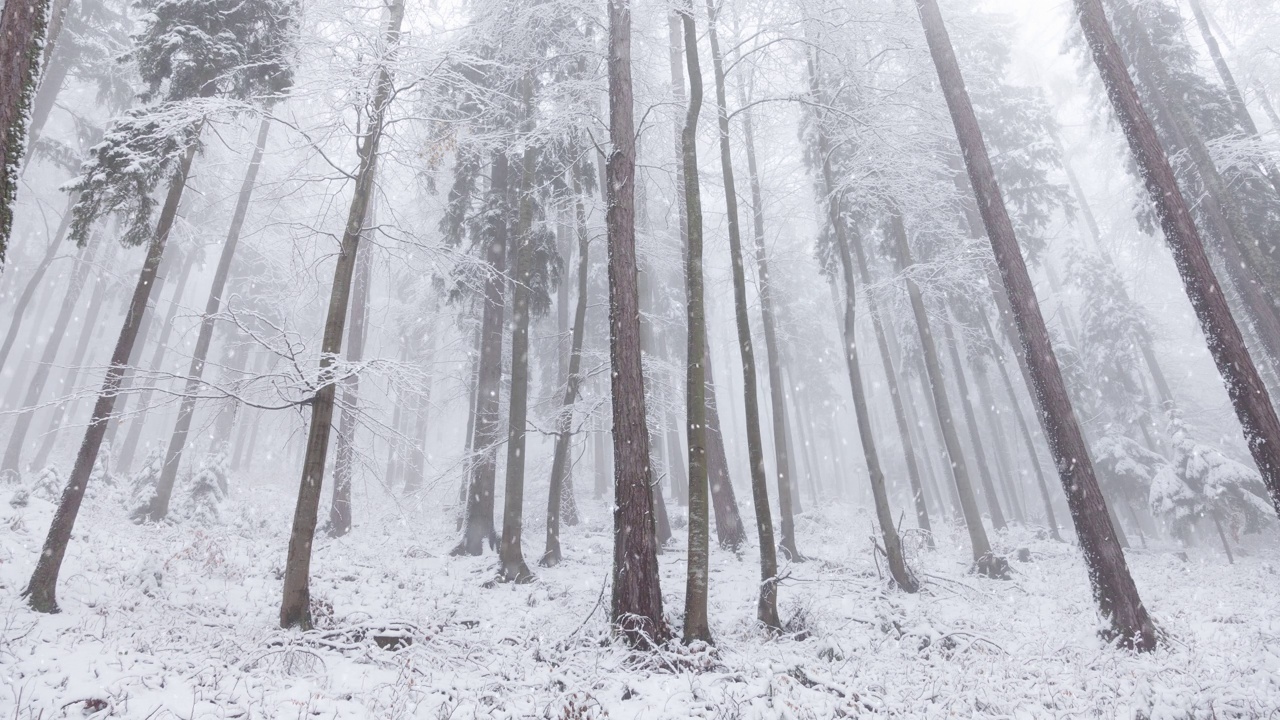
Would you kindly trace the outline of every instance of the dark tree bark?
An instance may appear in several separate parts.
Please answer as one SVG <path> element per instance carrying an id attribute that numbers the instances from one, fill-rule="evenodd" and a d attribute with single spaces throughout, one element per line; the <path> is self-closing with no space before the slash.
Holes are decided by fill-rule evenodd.
<path id="1" fill-rule="evenodd" d="M 49 0 L 11 0 L 6 2 L 0 15 L 0 268 L 2 268 L 11 231 L 19 167 L 23 160 L 31 102 L 37 89 L 42 49 L 45 40 L 50 4 Z"/>
<path id="2" fill-rule="evenodd" d="M 265 117 L 260 121 L 256 144 L 240 192 L 223 249 L 217 266 L 197 337 L 175 426 L 168 445 L 162 469 L 153 498 L 145 509 L 145 520 L 155 522 L 166 516 L 173 488 L 194 415 L 196 399 L 211 343 L 215 319 L 222 306 L 222 299 L 262 158 L 271 121 Z"/>
<path id="3" fill-rule="evenodd" d="M 746 283 L 739 222 L 738 205 L 730 145 L 730 129 L 723 64 L 717 33 L 717 14 L 714 0 L 707 0 L 709 24 L 708 31 L 716 91 L 720 157 L 727 214 L 736 324 L 743 375 L 746 430 L 752 489 L 761 553 L 761 581 L 757 607 L 757 619 L 771 630 L 782 630 L 776 605 L 777 587 L 777 562 L 774 548 L 758 404 L 757 371 L 746 293 Z M 785 472 L 787 453 L 785 428 L 780 419 L 785 407 L 779 372 L 775 372 L 774 358 L 778 349 L 772 346 L 768 352 L 774 413 L 775 440 L 782 439 L 776 446 L 779 473 Z M 762 275 L 760 285 L 762 303 L 765 308 L 766 337 L 772 336 L 772 308 L 767 302 L 767 277 Z M 691 58 L 690 75 L 694 73 L 696 66 L 695 50 L 690 49 L 685 53 Z M 695 78 L 691 85 L 700 89 L 700 78 Z M 687 26 L 692 24 L 691 12 L 685 19 Z M 762 250 L 758 250 L 758 262 L 763 263 Z M 705 636 L 696 639 L 709 640 L 709 629 Z M 686 624 L 686 642 L 690 639 Z M 763 226 L 762 216 L 756 221 Z"/>
<path id="4" fill-rule="evenodd" d="M 100 393 L 94 406 L 90 422 L 60 500 L 31 579 L 23 593 L 34 610 L 46 613 L 57 613 L 56 589 L 60 567 L 68 546 L 81 503 L 112 413 L 125 369 L 133 350 L 168 239 L 197 149 L 196 139 L 204 122 L 199 122 L 193 130 L 191 141 L 172 180 L 127 311 Z"/>
<path id="5" fill-rule="evenodd" d="M 1024 348 L 1035 389 L 1036 403 L 1068 500 L 1096 600 L 1103 616 L 1111 623 L 1111 631 L 1125 643 L 1141 650 L 1153 650 L 1156 644 L 1155 629 L 1139 597 L 1109 517 L 1079 425 L 1075 417 L 1021 252 L 985 147 L 985 143 L 941 15 L 935 0 L 917 0 L 922 22 L 982 216 Z"/>
<path id="6" fill-rule="evenodd" d="M 388 106 L 392 98 L 392 80 L 390 68 L 384 64 L 378 72 L 374 93 L 367 108 L 367 124 L 357 146 L 358 163 L 355 173 L 355 187 L 335 267 L 330 300 L 321 346 L 320 370 L 315 393 L 310 401 L 312 413 L 285 569 L 280 617 L 280 627 L 308 630 L 312 627 L 309 579 L 312 551 L 329 443 L 337 380 L 332 369 L 333 361 L 341 351 L 358 250 L 368 206 L 371 201 L 376 160 Z M 404 12 L 404 0 L 392 0 L 385 35 L 386 47 L 393 47 L 398 43 Z"/>
<path id="7" fill-rule="evenodd" d="M 687 327 L 686 384 L 689 473 L 688 560 L 686 578 L 685 618 L 683 634 L 684 642 L 712 642 L 708 621 L 707 602 L 709 571 L 709 539 L 706 407 L 706 334 L 703 277 L 703 230 L 696 143 L 697 124 L 702 102 L 702 84 L 692 0 L 688 0 L 678 9 L 683 25 L 686 65 L 689 78 L 689 101 L 681 139 L 682 160 L 685 180 L 684 195 L 688 233 L 685 261 Z"/>
<path id="8" fill-rule="evenodd" d="M 614 551 L 610 620 L 615 632 L 633 646 L 656 646 L 666 641 L 670 633 L 664 621 L 657 558 L 657 542 L 654 533 L 651 467 L 640 341 L 638 274 L 635 247 L 635 134 L 631 63 L 631 26 L 630 3 L 626 0 L 609 0 L 609 35 L 608 58 L 610 134 L 613 146 L 606 166 L 607 226 L 609 241 L 609 304 L 613 445 L 615 458 Z"/>
<path id="9" fill-rule="evenodd" d="M 90 246 L 82 250 L 72 273 L 57 316 L 54 322 L 40 359 L 30 380 L 27 384 L 22 413 L 16 418 L 3 459 L 0 463 L 0 475 L 9 472 L 19 473 L 22 469 L 21 457 L 27 435 L 62 342 L 65 337 L 81 293 L 100 243 L 94 238 Z"/>
<path id="10" fill-rule="evenodd" d="M 32 103 L 30 124 L 25 151 L 24 165 L 30 163 L 33 155 L 32 151 L 53 109 L 70 69 L 69 64 L 63 55 L 51 55 L 42 75 L 39 86 Z"/>
<path id="11" fill-rule="evenodd" d="M 150 364 L 151 371 L 158 375 L 163 373 L 169 340 L 177 313 L 185 294 L 186 285 L 195 264 L 196 254 L 193 249 L 185 258 L 154 348 Z M 138 395 L 137 408 L 129 424 L 129 428 L 116 459 L 116 467 L 126 472 L 131 471 L 133 460 L 137 450 L 150 408 L 152 394 L 156 384 L 154 380 L 148 380 Z"/>
<path id="12" fill-rule="evenodd" d="M 709 346 L 705 346 L 704 365 L 706 372 L 707 452 L 706 460 L 712 510 L 716 524 L 717 540 L 722 548 L 737 551 L 746 540 L 746 531 L 737 505 L 735 491 L 731 478 L 716 395 L 712 360 Z M 687 505 L 687 477 L 685 477 L 685 500 Z"/>
<path id="13" fill-rule="evenodd" d="M 940 427 L 953 480 L 955 492 L 970 539 L 976 571 L 993 578 L 1007 578 L 1007 562 L 993 553 L 975 497 L 946 387 L 946 382 L 921 290 L 913 278 L 907 274 L 906 284 L 919 335 L 926 372 L 925 380 L 931 392 L 936 421 Z M 903 221 L 899 215 L 895 214 L 890 218 L 890 233 L 895 249 L 899 270 L 904 272 L 914 265 Z"/>
<path id="14" fill-rule="evenodd" d="M 944 323 L 944 336 L 951 358 L 961 405 L 977 464 L 980 478 L 994 529 L 999 530 L 1006 528 L 1007 524 L 998 499 L 990 467 L 987 461 L 983 442 L 979 430 L 962 358 L 950 323 Z"/>
<path id="15" fill-rule="evenodd" d="M 1153 202 L 1187 292 L 1245 434 L 1251 453 L 1271 496 L 1272 501 L 1280 514 L 1280 426 L 1266 388 L 1261 381 L 1204 251 L 1204 247 L 1159 140 L 1138 96 L 1099 0 L 1076 0 L 1076 7 L 1089 47 Z"/>
<path id="16" fill-rule="evenodd" d="M 557 422 L 557 434 L 550 481 L 545 548 L 540 564 L 545 567 L 553 567 L 563 559 L 559 540 L 562 498 L 569 472 L 572 431 L 573 411 L 581 383 L 581 361 L 588 301 L 589 241 L 582 202 L 580 183 L 575 173 L 573 181 L 575 198 L 575 231 L 578 241 L 577 291 L 567 369 L 564 374 L 565 392 Z M 561 299 L 567 307 L 567 292 Z M 569 284 L 562 280 L 562 288 Z"/>
<path id="17" fill-rule="evenodd" d="M 71 210 L 77 201 L 79 195 L 72 195 L 69 199 L 54 237 L 47 247 L 44 255 L 35 268 L 12 307 L 7 331 L 3 342 L 0 346 L 0 372 L 3 372 L 7 359 L 15 344 L 27 310 L 36 292 L 42 285 L 42 281 L 48 269 L 55 259 L 65 240 L 72 216 Z M 0 245 L 0 267 L 3 267 L 3 253 Z"/>
<path id="18" fill-rule="evenodd" d="M 481 338 L 473 422 L 470 443 L 471 468 L 463 521 L 463 537 L 451 553 L 455 555 L 482 555 L 486 541 L 492 548 L 497 546 L 494 516 L 497 451 L 500 440 L 500 395 L 502 380 L 502 347 L 506 294 L 507 238 L 508 232 L 505 201 L 508 189 L 509 161 L 505 152 L 498 152 L 493 159 L 490 177 L 490 203 L 502 208 L 491 213 L 488 245 L 486 249 L 487 273 L 481 324 Z"/>
<path id="19" fill-rule="evenodd" d="M 532 263 L 530 244 L 532 233 L 533 212 L 531 191 L 537 156 L 537 147 L 527 147 L 523 154 L 519 217 L 516 237 L 514 285 L 512 306 L 511 375 L 503 524 L 499 554 L 498 580 L 504 582 L 530 583 L 534 578 L 523 557 L 522 542 L 524 479 L 529 376 L 528 362 Z M 532 78 L 526 78 L 523 83 L 526 110 L 532 113 Z"/>

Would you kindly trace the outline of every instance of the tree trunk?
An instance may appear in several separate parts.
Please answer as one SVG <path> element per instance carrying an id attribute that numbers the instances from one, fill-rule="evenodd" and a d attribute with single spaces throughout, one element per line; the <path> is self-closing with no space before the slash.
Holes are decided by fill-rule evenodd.
<path id="1" fill-rule="evenodd" d="M 504 582 L 528 583 L 535 579 L 523 558 L 522 545 L 523 505 L 529 375 L 528 364 L 532 263 L 530 244 L 532 233 L 533 212 L 531 192 L 538 151 L 535 145 L 525 148 L 523 158 L 519 218 L 516 239 L 514 285 L 512 308 L 511 381 L 503 523 L 499 559 L 498 580 Z M 532 78 L 526 77 L 523 83 L 526 108 L 532 110 Z"/>
<path id="2" fill-rule="evenodd" d="M 24 154 L 30 108 L 38 83 L 42 50 L 45 41 L 50 4 L 49 0 L 8 0 L 0 13 L 0 268 L 2 268 L 12 227 L 13 207 L 16 198 L 18 173 Z"/>
<path id="3" fill-rule="evenodd" d="M 926 381 L 931 393 L 937 421 L 940 427 L 960 508 L 971 542 L 975 571 L 994 578 L 1007 578 L 1007 562 L 993 553 L 982 520 L 966 465 L 960 440 L 946 387 L 946 381 L 930 325 L 922 293 L 914 279 L 907 273 L 905 280 L 920 339 L 926 371 Z M 899 271 L 905 273 L 914 265 L 904 225 L 901 217 L 895 213 L 890 217 L 890 235 L 895 247 Z"/>
<path id="4" fill-rule="evenodd" d="M 607 226 L 609 242 L 609 307 L 615 498 L 613 507 L 614 527 L 613 575 L 610 619 L 615 632 L 633 646 L 657 647 L 670 637 L 663 615 L 654 526 L 651 466 L 640 343 L 638 276 L 635 246 L 635 135 L 631 63 L 631 26 L 630 3 L 625 0 L 609 0 L 609 43 L 608 62 L 610 135 L 613 146 L 606 166 Z"/>
<path id="5" fill-rule="evenodd" d="M 968 94 L 936 1 L 917 0 L 925 32 L 984 222 L 1024 348 L 1040 415 L 1068 500 L 1098 606 L 1121 641 L 1141 650 L 1153 650 L 1156 644 L 1155 629 L 1139 597 L 1111 523 L 1082 434 L 1075 417 L 1021 252 L 1002 198 Z"/>
<path id="6" fill-rule="evenodd" d="M 758 403 L 756 364 L 747 303 L 745 274 L 741 243 L 737 197 L 730 145 L 730 130 L 723 64 L 717 33 L 717 13 L 714 0 L 707 0 L 709 24 L 708 32 L 717 100 L 720 157 L 727 214 L 736 324 L 743 374 L 746 430 L 753 500 L 761 552 L 761 581 L 757 607 L 757 619 L 772 631 L 782 630 L 776 605 L 777 587 L 777 566 L 768 497 Z M 786 473 L 787 449 L 785 426 L 781 419 L 786 405 L 775 360 L 777 347 L 770 347 L 767 351 L 774 411 L 775 448 L 780 476 Z M 772 335 L 772 308 L 768 303 L 767 276 L 761 275 L 760 289 L 767 339 Z M 689 40 L 690 76 L 697 72 L 696 51 Z M 687 38 L 694 36 L 691 7 L 685 18 Z M 686 621 L 686 643 L 691 639 L 710 640 L 709 630 L 703 629 L 703 635 L 692 638 Z M 701 78 L 694 78 L 690 85 L 700 94 Z M 757 248 L 757 263 L 763 263 L 762 248 Z M 761 215 L 755 220 L 760 227 L 757 234 L 763 234 Z M 689 217 L 693 219 L 695 204 L 691 200 Z M 700 206 L 696 224 L 701 231 Z M 696 178 L 696 171 L 691 176 L 686 168 L 686 177 Z M 704 573 L 701 591 L 706 592 Z M 704 595 L 701 613 L 706 612 Z M 758 192 L 758 183 L 753 183 L 754 192 Z M 695 118 L 695 111 L 691 108 L 690 116 Z M 697 190 L 691 181 L 690 190 Z M 691 491 L 691 519 L 693 504 Z"/>
<path id="7" fill-rule="evenodd" d="M 1188 295 L 1208 342 L 1208 347 L 1221 374 L 1256 464 L 1280 515 L 1280 425 L 1272 405 L 1205 254 L 1204 247 L 1153 126 L 1142 107 L 1099 0 L 1076 0 L 1077 11 L 1094 59 L 1153 201 Z"/>
<path id="8" fill-rule="evenodd" d="M 46 65 L 37 91 L 32 102 L 30 126 L 29 126 L 23 166 L 30 163 L 35 145 L 54 107 L 69 72 L 70 67 L 64 55 L 51 55 L 48 51 L 51 47 L 46 43 L 46 53 L 50 60 Z"/>
<path id="9" fill-rule="evenodd" d="M 1220 514 L 1216 509 L 1209 512 L 1213 522 L 1230 564 L 1234 565 L 1234 556 L 1230 547 L 1227 536 L 1221 523 Z"/>
<path id="10" fill-rule="evenodd" d="M 486 541 L 492 548 L 497 546 L 494 518 L 494 498 L 496 479 L 496 456 L 499 439 L 503 328 L 506 298 L 507 215 L 505 200 L 508 190 L 509 161 L 505 153 L 500 151 L 495 155 L 490 176 L 490 204 L 499 208 L 491 212 L 488 245 L 486 249 L 487 274 L 481 325 L 481 341 L 473 429 L 470 443 L 472 463 L 464 516 L 463 537 L 452 551 L 454 555 L 481 555 Z"/>
<path id="11" fill-rule="evenodd" d="M 280 617 L 280 627 L 308 630 L 312 627 L 309 579 L 311 558 L 329 442 L 336 388 L 332 365 L 341 351 L 355 265 L 367 209 L 372 197 L 374 173 L 387 107 L 392 97 L 392 82 L 390 68 L 384 64 L 378 72 L 375 90 L 369 106 L 367 127 L 358 144 L 358 165 L 354 174 L 356 182 L 337 260 L 322 341 L 317 388 L 310 402 L 312 413 L 285 569 Z M 393 47 L 398 43 L 404 12 L 404 0 L 392 0 L 385 39 L 387 47 Z"/>
<path id="12" fill-rule="evenodd" d="M 1006 529 L 1007 524 L 999 503 L 989 464 L 986 457 L 984 447 L 973 406 L 973 402 L 965 375 L 964 366 L 953 331 L 949 322 L 944 324 L 944 338 L 949 351 L 960 397 L 960 402 L 976 460 L 983 491 L 985 495 L 994 530 Z"/>
<path id="13" fill-rule="evenodd" d="M 17 417 L 8 442 L 3 460 L 0 464 L 0 474 L 7 472 L 21 473 L 21 457 L 27 435 L 62 342 L 65 337 L 82 289 L 87 278 L 99 245 L 95 237 L 91 246 L 80 251 L 58 314 L 55 320 L 38 365 L 26 387 L 22 413 Z"/>
<path id="14" fill-rule="evenodd" d="M 704 356 L 704 367 L 706 371 L 707 443 L 707 469 L 712 509 L 716 525 L 717 540 L 721 547 L 736 551 L 746 541 L 746 532 L 736 501 L 736 494 L 731 478 L 716 394 L 712 360 L 709 346 L 704 345 L 706 352 Z M 680 471 L 685 482 L 685 502 L 688 502 L 688 484 L 682 467 Z"/>
<path id="15" fill-rule="evenodd" d="M 164 362 L 169 341 L 178 309 L 182 304 L 186 285 L 195 264 L 196 254 L 193 250 L 187 256 L 170 300 L 169 306 L 154 349 L 150 365 L 151 370 L 157 377 L 163 374 Z M 152 393 L 156 384 L 156 380 L 149 380 L 138 395 L 137 408 L 131 422 L 120 452 L 117 457 L 116 467 L 125 472 L 131 472 L 133 459 L 140 441 L 150 407 Z"/>
<path id="16" fill-rule="evenodd" d="M 26 312 L 35 293 L 42 285 L 42 281 L 49 267 L 56 258 L 59 251 L 62 247 L 72 216 L 72 210 L 78 198 L 78 194 L 72 194 L 64 211 L 54 238 L 47 247 L 44 255 L 35 268 L 12 307 L 9 324 L 4 340 L 0 347 L 0 373 L 2 373 L 9 355 L 16 342 Z M 2 246 L 0 246 L 0 268 L 3 262 Z M 10 382 L 17 382 L 17 369 Z"/>
<path id="17" fill-rule="evenodd" d="M 984 408 L 984 414 L 990 433 L 994 440 L 991 444 L 995 449 L 994 453 L 998 466 L 997 481 L 1011 514 L 1016 521 L 1024 525 L 1026 524 L 1025 508 L 1020 504 L 1019 495 L 1013 483 L 1015 464 L 1009 450 L 1011 443 L 1006 435 L 1007 429 L 995 405 L 994 396 L 984 367 L 980 367 L 970 364 L 970 371 L 975 380 L 977 387 L 976 403 Z"/>
<path id="18" fill-rule="evenodd" d="M 260 123 L 255 147 L 241 189 L 215 273 L 194 348 L 176 423 L 168 445 L 161 474 L 153 497 L 145 511 L 145 521 L 155 522 L 165 517 L 195 410 L 196 399 L 211 343 L 216 316 L 221 310 L 223 296 L 262 158 L 271 121 L 264 116 Z"/>
<path id="19" fill-rule="evenodd" d="M 688 555 L 683 639 L 686 644 L 696 641 L 712 643 L 708 620 L 707 601 L 709 570 L 709 539 L 706 407 L 706 333 L 703 276 L 703 233 L 699 175 L 696 144 L 697 124 L 702 102 L 702 81 L 697 48 L 697 37 L 692 0 L 687 0 L 678 10 L 683 24 L 686 63 L 689 80 L 689 101 L 681 139 L 682 160 L 685 180 L 684 194 L 688 233 L 685 262 L 687 325 L 686 383 L 689 480 Z"/>
<path id="20" fill-rule="evenodd" d="M 581 356 L 585 332 L 585 324 L 588 305 L 589 242 L 581 196 L 582 191 L 579 180 L 575 174 L 574 179 L 575 207 L 575 233 L 578 239 L 577 296 L 575 305 L 567 369 L 564 374 L 565 392 L 557 422 L 557 434 L 550 481 L 545 548 L 540 564 L 545 567 L 558 565 L 562 558 L 559 540 L 561 508 L 565 481 L 569 472 L 573 416 L 573 411 L 581 383 Z M 567 294 L 562 299 L 567 306 Z M 562 279 L 562 286 L 568 285 Z"/>
<path id="21" fill-rule="evenodd" d="M 196 140 L 203 125 L 202 120 L 193 128 L 191 141 L 171 183 L 118 339 L 99 395 L 72 471 L 64 488 L 36 567 L 28 585 L 23 593 L 34 610 L 46 613 L 57 613 L 56 589 L 58 577 L 90 475 L 96 462 L 126 366 L 131 355 L 171 230 L 197 148 Z"/>

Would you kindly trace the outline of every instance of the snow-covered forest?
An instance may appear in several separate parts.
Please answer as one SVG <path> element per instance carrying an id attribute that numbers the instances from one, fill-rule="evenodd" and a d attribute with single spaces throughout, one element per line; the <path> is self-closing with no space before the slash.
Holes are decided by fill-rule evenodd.
<path id="1" fill-rule="evenodd" d="M 1263 0 L 5 0 L 0 26 L 0 718 L 547 718 L 1120 718 L 1154 720 L 1275 717 L 1280 704 L 1280 266 L 1280 4 Z"/>

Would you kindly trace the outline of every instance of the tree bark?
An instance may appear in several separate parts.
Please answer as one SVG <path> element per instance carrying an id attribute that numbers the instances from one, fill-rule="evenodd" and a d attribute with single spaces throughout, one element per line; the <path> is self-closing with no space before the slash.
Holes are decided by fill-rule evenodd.
<path id="1" fill-rule="evenodd" d="M 23 159 L 31 103 L 39 82 L 40 63 L 49 17 L 50 0 L 8 0 L 0 13 L 0 268 L 2 268 L 12 227 L 13 207 L 17 192 L 18 171 Z"/>
<path id="2" fill-rule="evenodd" d="M 199 389 L 211 342 L 216 317 L 222 306 L 222 299 L 261 162 L 271 121 L 264 116 L 260 122 L 255 147 L 240 192 L 223 249 L 220 255 L 194 348 L 176 423 L 167 448 L 163 466 L 153 498 L 145 509 L 145 521 L 156 522 L 166 516 L 173 488 L 195 411 L 196 395 Z"/>
<path id="3" fill-rule="evenodd" d="M 308 630 L 312 625 L 309 579 L 312 551 L 331 429 L 336 387 L 332 366 L 342 347 L 353 276 L 366 212 L 372 196 L 375 165 L 388 106 L 392 98 L 392 81 L 390 68 L 383 64 L 378 72 L 374 93 L 368 106 L 367 127 L 357 146 L 358 164 L 354 175 L 356 183 L 335 267 L 329 306 L 322 339 L 317 388 L 310 402 L 312 413 L 285 569 L 280 617 L 280 627 Z M 398 42 L 404 14 L 404 0 L 392 0 L 384 40 L 386 47 L 393 48 Z"/>
<path id="4" fill-rule="evenodd" d="M 979 474 L 994 529 L 999 530 L 1006 528 L 1007 524 L 999 503 L 990 467 L 987 460 L 982 439 L 978 427 L 976 415 L 973 409 L 973 402 L 956 340 L 950 323 L 944 323 L 944 338 L 948 348 L 960 398 L 961 407 L 964 414 L 970 440 L 978 466 Z"/>
<path id="5" fill-rule="evenodd" d="M 68 200 L 54 238 L 47 247 L 44 255 L 35 268 L 12 307 L 9 324 L 4 340 L 0 347 L 0 372 L 3 372 L 7 360 L 15 344 L 27 310 L 35 293 L 42 285 L 42 281 L 48 269 L 56 258 L 66 236 L 72 216 L 71 211 L 78 199 L 78 194 L 73 194 Z M 3 255 L 0 251 L 0 268 L 3 268 Z M 17 369 L 15 375 L 10 381 L 17 382 Z"/>
<path id="6" fill-rule="evenodd" d="M 716 526 L 717 540 L 721 547 L 736 551 L 746 541 L 746 533 L 736 500 L 736 494 L 731 478 L 716 394 L 712 359 L 709 345 L 704 345 L 706 352 L 704 356 L 704 367 L 706 371 L 707 443 L 706 460 L 712 510 Z M 684 477 L 685 502 L 689 501 L 687 477 Z"/>
<path id="7" fill-rule="evenodd" d="M 23 593 L 33 610 L 46 613 L 57 613 L 56 589 L 60 568 L 68 546 L 81 503 L 113 410 L 124 372 L 132 352 L 168 239 L 197 149 L 196 139 L 203 124 L 201 120 L 192 130 L 193 137 L 172 180 L 134 292 L 112 355 L 111 361 L 73 468 L 62 494 L 32 577 Z"/>
<path id="8" fill-rule="evenodd" d="M 45 344 L 39 363 L 26 387 L 26 394 L 22 404 L 23 410 L 16 420 L 7 445 L 3 460 L 0 464 L 0 474 L 7 472 L 21 473 L 21 457 L 27 435 L 62 342 L 65 337 L 82 289 L 86 281 L 99 245 L 95 237 L 91 246 L 81 250 L 48 340 Z"/>
<path id="9" fill-rule="evenodd" d="M 1151 196 L 1188 295 L 1208 342 L 1208 347 L 1221 374 L 1253 456 L 1277 510 L 1280 515 L 1280 426 L 1266 388 L 1261 381 L 1205 253 L 1204 247 L 1155 131 L 1141 104 L 1099 0 L 1076 0 L 1076 7 L 1090 49 Z"/>
<path id="10" fill-rule="evenodd" d="M 629 0 L 609 0 L 609 33 L 608 62 L 610 135 L 613 146 L 606 165 L 607 227 L 609 242 L 609 312 L 615 496 L 614 503 L 614 550 L 610 621 L 615 633 L 635 647 L 656 647 L 667 640 L 670 632 L 664 621 L 657 558 L 657 542 L 654 532 L 651 466 L 640 343 L 639 301 L 635 238 L 635 134 L 631 63 L 631 17 Z"/>
<path id="11" fill-rule="evenodd" d="M 774 548 L 758 404 L 757 371 L 746 294 L 746 285 L 735 181 L 730 145 L 730 129 L 722 55 L 719 46 L 715 0 L 707 0 L 708 32 L 716 92 L 720 159 L 727 213 L 728 231 L 738 342 L 743 373 L 746 430 L 752 489 L 761 553 L 761 581 L 757 606 L 757 619 L 772 631 L 782 630 L 776 605 L 777 587 L 777 562 Z M 781 420 L 785 407 L 779 372 L 775 372 L 776 346 L 767 350 L 774 409 L 775 450 L 780 474 L 785 473 L 787 453 L 785 426 Z M 765 309 L 766 339 L 772 334 L 772 311 L 768 303 L 767 277 L 762 275 L 760 285 L 761 301 Z M 692 47 L 685 52 L 690 59 L 690 75 L 696 71 L 696 51 Z M 693 35 L 691 7 L 685 18 L 687 38 Z M 690 83 L 700 93 L 701 78 L 696 78 Z M 757 249 L 757 263 L 764 263 L 761 249 Z M 703 637 L 696 638 L 710 641 L 708 629 Z M 686 642 L 690 640 L 688 627 L 686 623 Z M 694 218 L 692 201 L 689 216 Z M 701 611 L 706 612 L 704 596 Z M 697 223 L 701 227 L 700 208 Z M 762 215 L 756 222 L 762 226 Z M 704 575 L 702 591 L 706 592 Z M 693 504 L 691 491 L 691 518 Z"/>
<path id="12" fill-rule="evenodd" d="M 575 305 L 567 369 L 564 374 L 565 392 L 557 422 L 557 434 L 550 481 L 545 548 L 540 564 L 545 567 L 555 566 L 563 559 L 559 540 L 561 507 L 565 481 L 568 476 L 572 435 L 573 412 L 582 379 L 580 375 L 586 316 L 588 307 L 589 242 L 581 196 L 582 192 L 576 173 L 573 179 L 575 199 L 575 233 L 578 239 L 577 296 Z M 567 293 L 562 299 L 567 307 Z M 568 285 L 562 280 L 562 286 Z"/>
<path id="13" fill-rule="evenodd" d="M 678 9 L 683 25 L 686 65 L 689 78 L 689 101 L 681 139 L 682 160 L 685 180 L 684 195 L 688 233 L 685 261 L 687 326 L 686 385 L 689 473 L 688 555 L 683 639 L 686 644 L 696 641 L 712 643 L 708 620 L 707 601 L 709 573 L 709 539 L 706 407 L 706 337 L 703 266 L 703 230 L 696 143 L 697 124 L 702 102 L 702 80 L 697 48 L 697 37 L 692 0 L 688 0 Z"/>
<path id="14" fill-rule="evenodd" d="M 1068 500 L 1096 600 L 1113 633 L 1125 643 L 1141 650 L 1153 650 L 1156 644 L 1155 629 L 1139 597 L 1109 517 L 1079 425 L 1075 417 L 1021 252 L 986 150 L 984 141 L 936 0 L 917 0 L 922 22 L 982 216 L 1024 348 L 1035 389 L 1034 396 Z"/>

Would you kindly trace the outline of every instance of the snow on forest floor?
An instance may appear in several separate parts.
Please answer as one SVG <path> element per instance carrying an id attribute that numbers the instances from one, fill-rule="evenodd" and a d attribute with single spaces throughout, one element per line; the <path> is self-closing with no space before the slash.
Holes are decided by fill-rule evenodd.
<path id="1" fill-rule="evenodd" d="M 799 519 L 799 544 L 813 561 L 786 567 L 779 600 L 784 618 L 806 633 L 770 640 L 753 625 L 757 553 L 712 552 L 711 619 L 717 649 L 634 655 L 607 640 L 608 595 L 603 586 L 611 560 L 608 519 L 601 509 L 564 534 L 565 564 L 550 570 L 533 566 L 542 546 L 542 520 L 529 518 L 524 547 L 538 578 L 533 584 L 489 586 L 495 557 L 448 558 L 453 523 L 421 520 L 408 508 L 377 518 L 358 511 L 359 526 L 347 539 L 318 541 L 313 567 L 313 595 L 333 606 L 327 630 L 304 635 L 275 628 L 292 497 L 281 489 L 259 488 L 224 505 L 222 525 L 133 526 L 119 503 L 86 501 L 62 575 L 59 616 L 36 615 L 17 597 L 33 566 L 53 508 L 43 499 L 12 509 L 9 488 L 0 491 L 0 718 L 122 717 L 135 718 L 716 718 L 953 717 L 1280 718 L 1280 558 L 1273 529 L 1231 567 L 1214 548 L 1193 549 L 1186 563 L 1169 547 L 1129 553 L 1139 590 L 1168 638 L 1154 654 L 1137 656 L 1101 642 L 1082 563 L 1074 548 L 1014 529 L 995 538 L 999 550 L 1030 549 L 1032 562 L 1015 562 L 1013 581 L 990 581 L 968 575 L 963 535 L 953 528 L 943 533 L 939 552 L 913 552 L 912 563 L 926 583 L 917 597 L 887 589 L 870 551 L 868 512 L 832 503 Z M 676 544 L 661 557 L 665 606 L 675 628 L 683 606 L 682 529 Z M 417 636 L 411 647 L 384 651 L 359 631 L 396 625 Z"/>

